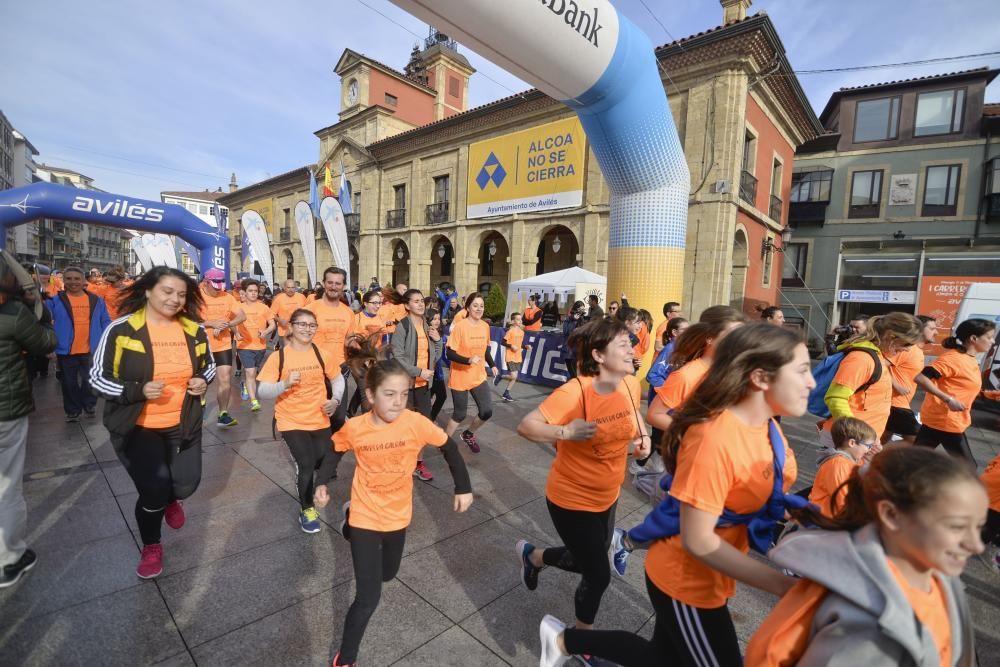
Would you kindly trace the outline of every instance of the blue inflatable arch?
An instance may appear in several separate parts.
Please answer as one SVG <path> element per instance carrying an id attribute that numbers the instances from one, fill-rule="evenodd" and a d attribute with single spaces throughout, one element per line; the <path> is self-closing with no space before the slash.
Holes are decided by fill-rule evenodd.
<path id="1" fill-rule="evenodd" d="M 208 224 L 181 206 L 47 183 L 36 183 L 31 185 L 0 192 L 0 248 L 4 248 L 7 228 L 35 220 L 47 218 L 130 229 L 144 232 L 174 235 L 186 241 L 199 250 L 201 263 L 199 268 L 202 273 L 216 267 L 229 276 L 229 240 L 224 231 Z"/>

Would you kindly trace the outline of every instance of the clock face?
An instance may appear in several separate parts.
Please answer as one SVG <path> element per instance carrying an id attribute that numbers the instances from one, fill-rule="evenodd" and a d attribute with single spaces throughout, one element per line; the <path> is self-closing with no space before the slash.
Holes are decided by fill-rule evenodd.
<path id="1" fill-rule="evenodd" d="M 357 101 L 358 93 L 358 84 L 357 80 L 350 80 L 348 87 L 348 103 L 353 104 Z"/>

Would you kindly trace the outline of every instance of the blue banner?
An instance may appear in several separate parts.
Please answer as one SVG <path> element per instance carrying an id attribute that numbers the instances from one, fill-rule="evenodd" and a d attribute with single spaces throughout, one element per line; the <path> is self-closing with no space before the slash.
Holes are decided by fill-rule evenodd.
<path id="1" fill-rule="evenodd" d="M 522 364 L 517 381 L 557 388 L 568 380 L 568 373 L 565 361 L 564 339 L 561 332 L 539 332 L 525 332 L 524 344 L 532 346 L 530 351 L 524 351 Z M 491 327 L 491 354 L 503 371 L 507 370 L 505 355 L 506 350 L 501 343 L 507 330 L 500 327 Z"/>

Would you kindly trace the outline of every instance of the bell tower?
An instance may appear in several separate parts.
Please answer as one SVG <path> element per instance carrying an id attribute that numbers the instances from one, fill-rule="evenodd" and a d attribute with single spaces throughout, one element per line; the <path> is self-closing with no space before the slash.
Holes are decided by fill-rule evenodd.
<path id="1" fill-rule="evenodd" d="M 431 26 L 422 51 L 417 53 L 415 48 L 407 68 L 407 75 L 420 77 L 423 83 L 436 91 L 434 114 L 435 121 L 468 110 L 469 90 L 469 81 L 475 70 L 466 58 L 458 52 L 458 45 L 455 40 Z"/>

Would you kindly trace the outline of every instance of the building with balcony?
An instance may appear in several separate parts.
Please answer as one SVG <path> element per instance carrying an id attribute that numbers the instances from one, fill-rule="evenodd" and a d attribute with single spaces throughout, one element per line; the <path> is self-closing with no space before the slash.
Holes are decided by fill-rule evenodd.
<path id="1" fill-rule="evenodd" d="M 39 153 L 32 143 L 17 130 L 13 130 L 13 187 L 20 187 L 28 185 L 37 180 L 36 172 L 37 168 L 34 159 Z M 15 227 L 11 230 L 13 237 L 13 245 L 7 247 L 21 261 L 27 263 L 38 261 L 39 249 L 39 227 L 41 223 L 36 220 Z"/>
<path id="2" fill-rule="evenodd" d="M 160 193 L 161 201 L 168 204 L 176 204 L 187 210 L 209 225 L 215 227 L 216 220 L 213 214 L 213 207 L 225 194 L 219 186 L 215 191 L 164 191 Z M 197 275 L 198 269 L 193 258 L 188 255 L 172 235 L 178 267 L 190 275 Z M 228 208 L 219 203 L 221 216 L 225 222 L 228 218 Z M 233 174 L 230 185 L 230 191 L 235 190 L 235 174 Z M 231 234 L 234 228 L 232 222 L 228 226 Z"/>
<path id="3" fill-rule="evenodd" d="M 842 89 L 834 93 L 820 116 L 827 132 L 797 149 L 793 169 L 789 219 L 795 233 L 785 248 L 781 298 L 787 320 L 801 322 L 815 339 L 859 313 L 875 315 L 895 310 L 936 316 L 946 332 L 962 295 L 970 282 L 1000 282 L 1000 145 L 993 139 L 1000 129 L 1000 105 L 985 104 L 985 90 L 1000 70 L 980 69 Z"/>

